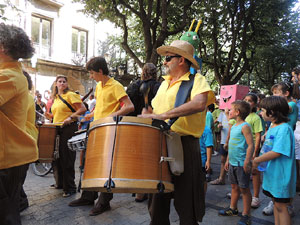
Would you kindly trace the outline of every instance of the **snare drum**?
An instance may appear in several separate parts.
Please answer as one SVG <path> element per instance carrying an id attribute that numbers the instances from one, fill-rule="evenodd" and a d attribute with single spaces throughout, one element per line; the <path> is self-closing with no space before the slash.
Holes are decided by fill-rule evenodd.
<path id="1" fill-rule="evenodd" d="M 165 187 L 165 192 L 171 192 L 174 188 L 171 182 L 171 177 L 167 162 L 160 163 L 161 156 L 167 156 L 165 138 L 159 128 L 152 126 L 152 119 L 148 119 L 135 117 L 123 117 L 121 121 L 116 124 L 112 117 L 108 117 L 92 122 L 90 127 L 86 153 L 85 166 L 82 184 L 82 188 L 86 190 L 92 190 L 96 191 L 107 192 L 105 185 L 109 179 L 111 173 L 111 179 L 115 185 L 110 192 L 121 193 L 158 193 L 158 184 L 163 183 Z"/>
<path id="2" fill-rule="evenodd" d="M 38 132 L 39 130 L 38 139 L 39 159 L 39 161 L 45 163 L 49 163 L 53 161 L 53 154 L 55 146 L 55 142 L 57 131 L 57 127 L 59 127 L 58 125 L 54 124 L 44 124 L 40 126 L 37 126 Z"/>
<path id="3" fill-rule="evenodd" d="M 85 150 L 86 146 L 85 141 L 86 143 L 86 132 L 85 132 L 83 133 L 82 133 L 72 137 L 72 138 L 68 140 L 68 146 L 71 151 L 80 151 Z"/>

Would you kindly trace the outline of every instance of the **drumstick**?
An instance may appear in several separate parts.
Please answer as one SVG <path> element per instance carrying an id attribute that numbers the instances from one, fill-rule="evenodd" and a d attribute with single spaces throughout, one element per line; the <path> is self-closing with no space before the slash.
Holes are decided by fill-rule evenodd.
<path id="1" fill-rule="evenodd" d="M 145 105 L 145 108 L 148 109 L 148 94 L 150 90 L 150 89 L 149 85 L 145 82 L 144 81 L 140 87 L 140 92 L 143 93 Z"/>
<path id="2" fill-rule="evenodd" d="M 45 115 L 40 113 L 41 112 L 35 111 L 37 114 L 47 119 Z"/>

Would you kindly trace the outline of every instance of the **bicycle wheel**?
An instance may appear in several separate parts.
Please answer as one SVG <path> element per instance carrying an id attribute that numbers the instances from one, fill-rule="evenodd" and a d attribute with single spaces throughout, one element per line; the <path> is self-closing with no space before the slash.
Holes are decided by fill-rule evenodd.
<path id="1" fill-rule="evenodd" d="M 32 164 L 32 168 L 35 175 L 40 176 L 42 177 L 47 175 L 47 174 L 51 172 L 52 168 L 52 164 L 50 163 L 41 163 L 38 161 L 33 163 Z"/>

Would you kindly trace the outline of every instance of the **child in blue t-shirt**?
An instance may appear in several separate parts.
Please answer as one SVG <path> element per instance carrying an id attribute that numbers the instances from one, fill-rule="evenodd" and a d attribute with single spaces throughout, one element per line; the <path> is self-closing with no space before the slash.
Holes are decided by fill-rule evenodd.
<path id="1" fill-rule="evenodd" d="M 271 90 L 274 96 L 280 96 L 284 98 L 288 102 L 289 108 L 289 113 L 288 115 L 289 121 L 287 121 L 287 122 L 291 127 L 294 131 L 295 129 L 298 117 L 298 109 L 297 104 L 293 101 L 292 100 L 293 86 L 291 83 L 285 82 L 281 82 L 279 83 L 274 85 Z"/>
<path id="2" fill-rule="evenodd" d="M 250 224 L 251 222 L 250 214 L 251 202 L 251 194 L 249 186 L 250 180 L 251 165 L 251 161 L 253 154 L 253 141 L 252 132 L 249 124 L 245 120 L 250 112 L 250 106 L 247 102 L 238 100 L 231 104 L 231 108 L 229 112 L 229 119 L 235 119 L 236 123 L 232 126 L 230 132 L 230 136 L 228 148 L 228 157 L 225 166 L 225 170 L 229 171 L 229 180 L 231 183 L 231 200 L 230 207 L 226 209 L 219 211 L 219 215 L 225 216 L 229 216 L 238 215 L 237 205 L 240 194 L 242 194 L 243 204 L 243 209 L 242 216 L 238 224 Z"/>
<path id="3" fill-rule="evenodd" d="M 262 113 L 261 114 L 266 122 L 271 120 L 272 124 L 266 134 L 266 139 L 270 139 L 270 136 L 274 136 L 273 146 L 272 150 L 258 157 L 253 160 L 253 168 L 257 167 L 259 163 L 269 161 L 266 171 L 264 172 L 262 188 L 264 194 L 272 198 L 274 205 L 274 216 L 275 224 L 291 224 L 290 216 L 288 212 L 288 206 L 291 199 L 295 196 L 296 190 L 296 175 L 295 152 L 294 150 L 295 146 L 295 142 L 292 128 L 286 123 L 288 122 L 289 106 L 287 102 L 283 97 L 277 96 L 272 96 L 265 99 L 261 102 Z"/>
<path id="4" fill-rule="evenodd" d="M 202 169 L 204 173 L 207 173 L 209 171 L 210 167 L 212 152 L 214 144 L 213 143 L 213 135 L 211 130 L 209 127 L 205 126 L 205 128 L 201 137 L 199 141 L 200 143 L 201 156 L 202 164 Z M 205 180 L 204 187 L 205 192 L 206 194 L 207 187 L 207 183 Z"/>

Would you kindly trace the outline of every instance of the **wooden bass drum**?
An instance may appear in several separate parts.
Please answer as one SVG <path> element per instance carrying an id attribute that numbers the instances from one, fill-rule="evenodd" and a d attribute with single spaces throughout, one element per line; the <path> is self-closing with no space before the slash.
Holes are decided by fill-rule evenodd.
<path id="1" fill-rule="evenodd" d="M 53 161 L 53 155 L 55 146 L 55 142 L 57 131 L 57 126 L 53 124 L 42 124 L 41 126 L 37 126 L 38 132 L 39 132 L 38 137 L 39 160 L 39 162 L 44 163 L 49 163 Z"/>
<path id="2" fill-rule="evenodd" d="M 122 117 L 118 124 L 114 121 L 113 116 L 93 121 L 89 132 L 82 187 L 85 190 L 90 190 L 104 192 L 108 191 L 107 186 L 112 180 L 113 184 L 109 191 L 116 193 L 158 193 L 158 184 L 163 184 L 164 188 L 164 192 L 170 192 L 174 190 L 167 162 L 160 163 L 161 156 L 167 156 L 165 137 L 163 133 L 156 127 L 152 126 L 152 119 L 147 119 L 135 117 Z"/>

